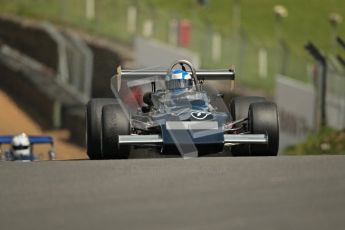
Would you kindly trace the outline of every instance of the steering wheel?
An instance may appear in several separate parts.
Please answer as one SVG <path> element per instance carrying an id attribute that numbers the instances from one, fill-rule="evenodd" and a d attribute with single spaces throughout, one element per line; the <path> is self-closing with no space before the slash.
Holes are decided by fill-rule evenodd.
<path id="1" fill-rule="evenodd" d="M 177 61 L 169 68 L 168 75 L 171 75 L 173 70 L 176 65 L 180 65 L 185 72 L 186 70 L 186 69 L 184 65 L 188 66 L 191 71 L 193 80 L 195 84 L 196 88 L 199 82 L 196 74 L 196 71 L 193 66 L 189 61 L 185 60 L 179 60 Z"/>

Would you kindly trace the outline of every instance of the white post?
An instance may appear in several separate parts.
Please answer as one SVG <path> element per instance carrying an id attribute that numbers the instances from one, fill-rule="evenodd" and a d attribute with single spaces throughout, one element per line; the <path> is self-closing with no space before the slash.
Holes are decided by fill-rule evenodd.
<path id="1" fill-rule="evenodd" d="M 93 20 L 95 17 L 95 0 L 86 0 L 86 6 L 85 10 L 86 18 L 89 20 Z"/>
<path id="2" fill-rule="evenodd" d="M 144 21 L 143 26 L 143 36 L 147 38 L 151 37 L 153 33 L 153 21 L 149 19 L 148 19 Z"/>
<path id="3" fill-rule="evenodd" d="M 177 46 L 178 40 L 178 21 L 176 19 L 172 19 L 169 24 L 169 44 L 176 46 Z"/>
<path id="4" fill-rule="evenodd" d="M 234 0 L 233 7 L 232 18 L 233 24 L 232 22 L 233 29 L 235 33 L 234 33 L 236 37 L 240 35 L 241 23 L 241 0 Z"/>
<path id="5" fill-rule="evenodd" d="M 136 31 L 137 12 L 137 10 L 135 6 L 129 6 L 127 12 L 127 29 L 129 33 L 134 34 Z"/>
<path id="6" fill-rule="evenodd" d="M 310 63 L 309 62 L 306 66 L 306 74 L 308 78 L 308 80 L 310 80 L 313 85 L 314 83 L 314 73 L 315 67 L 314 69 L 314 64 Z"/>
<path id="7" fill-rule="evenodd" d="M 221 35 L 218 33 L 214 33 L 212 37 L 212 60 L 216 62 L 216 61 L 220 61 L 221 57 L 221 50 L 222 42 Z"/>
<path id="8" fill-rule="evenodd" d="M 260 78 L 267 78 L 268 74 L 267 56 L 267 50 L 264 48 L 260 48 L 258 54 L 258 71 Z"/>

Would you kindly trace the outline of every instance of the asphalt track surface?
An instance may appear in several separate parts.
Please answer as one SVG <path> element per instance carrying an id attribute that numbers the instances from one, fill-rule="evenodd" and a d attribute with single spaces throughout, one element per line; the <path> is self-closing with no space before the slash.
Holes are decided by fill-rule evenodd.
<path id="1" fill-rule="evenodd" d="M 321 157 L 284 157 L 244 158 L 224 157 L 189 159 L 157 159 L 110 161 L 66 161 L 25 163 L 21 162 L 0 162 L 0 229 L 84 229 L 237 229 L 280 229 L 345 229 L 345 156 L 323 156 Z"/>

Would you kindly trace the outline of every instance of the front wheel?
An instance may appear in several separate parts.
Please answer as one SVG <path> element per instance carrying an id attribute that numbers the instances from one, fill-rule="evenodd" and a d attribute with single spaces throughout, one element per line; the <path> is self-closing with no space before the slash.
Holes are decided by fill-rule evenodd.
<path id="1" fill-rule="evenodd" d="M 129 155 L 130 150 L 130 146 L 126 145 L 121 147 L 119 144 L 119 135 L 130 135 L 130 125 L 129 120 L 119 104 L 114 105 L 107 105 L 103 107 L 102 116 L 102 151 L 104 159 L 127 159 Z"/>
<path id="2" fill-rule="evenodd" d="M 91 160 L 98 159 L 102 159 L 102 145 L 101 147 L 102 133 L 101 129 L 102 127 L 101 121 L 102 115 L 102 110 L 103 106 L 110 104 L 117 104 L 116 100 L 111 98 L 94 98 L 96 99 L 91 99 L 88 103 L 86 107 L 86 140 L 87 154 Z"/>
<path id="3" fill-rule="evenodd" d="M 241 96 L 237 97 L 234 97 L 231 101 L 229 108 L 232 118 L 233 121 L 245 118 L 247 118 L 250 105 L 253 103 L 262 102 L 266 101 L 267 100 L 263 97 L 253 96 Z M 239 145 L 236 145 L 231 147 L 231 152 L 233 156 L 250 156 L 250 145 L 248 144 L 243 144 Z M 244 127 L 244 132 L 248 131 L 248 126 L 246 122 L 238 125 L 243 125 Z"/>
<path id="4" fill-rule="evenodd" d="M 279 117 L 276 104 L 271 102 L 261 102 L 257 103 L 254 103 L 249 106 L 248 121 L 249 131 L 253 134 L 266 134 L 268 138 L 268 144 L 250 144 L 250 154 L 253 156 L 275 156 L 278 154 L 279 144 Z"/>

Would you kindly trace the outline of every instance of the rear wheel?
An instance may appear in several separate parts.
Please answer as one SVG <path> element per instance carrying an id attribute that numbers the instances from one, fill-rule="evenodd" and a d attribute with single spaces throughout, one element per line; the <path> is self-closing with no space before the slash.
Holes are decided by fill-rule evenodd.
<path id="1" fill-rule="evenodd" d="M 253 103 L 262 102 L 266 101 L 267 100 L 263 97 L 253 96 L 239 96 L 241 97 L 236 97 L 232 99 L 229 108 L 230 106 L 230 111 L 233 121 L 248 117 L 248 113 L 250 105 Z M 236 145 L 231 147 L 231 152 L 233 156 L 250 156 L 250 145 L 248 144 L 243 144 L 239 145 Z M 248 123 L 244 123 L 246 131 L 248 131 Z"/>
<path id="2" fill-rule="evenodd" d="M 115 104 L 117 100 L 109 98 L 95 98 L 97 99 L 92 99 L 88 102 L 86 110 L 86 136 L 87 154 L 90 159 L 102 159 L 102 148 L 101 144 L 102 134 L 101 127 L 102 129 L 102 121 L 101 123 L 102 115 L 102 110 L 103 106 L 110 104 Z"/>
<path id="3" fill-rule="evenodd" d="M 257 103 L 251 104 L 249 109 L 248 118 L 249 129 L 252 134 L 266 134 L 268 138 L 268 144 L 250 144 L 250 152 L 252 156 L 276 156 L 278 152 L 279 146 L 279 117 L 276 104 L 271 102 L 261 102 Z"/>
<path id="4" fill-rule="evenodd" d="M 121 147 L 119 144 L 119 135 L 130 135 L 130 124 L 128 119 L 126 115 L 119 104 L 113 105 L 107 105 L 103 107 L 102 118 L 102 150 L 104 159 L 127 159 L 129 155 L 130 150 L 130 146 L 126 145 Z"/>

